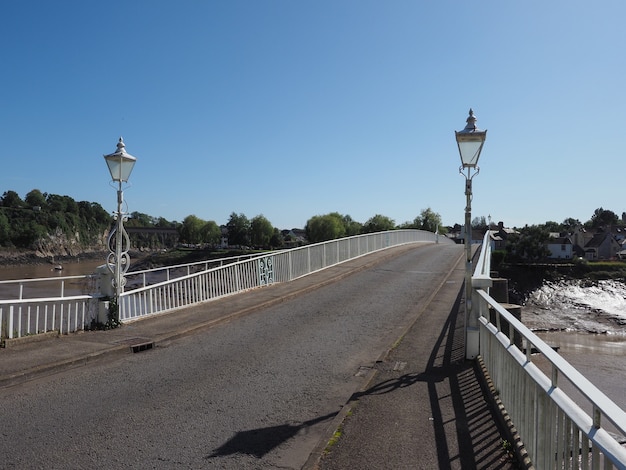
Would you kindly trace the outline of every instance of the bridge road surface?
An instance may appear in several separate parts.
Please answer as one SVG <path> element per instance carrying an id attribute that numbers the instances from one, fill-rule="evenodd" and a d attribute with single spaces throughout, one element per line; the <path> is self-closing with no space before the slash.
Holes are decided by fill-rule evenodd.
<path id="1" fill-rule="evenodd" d="M 376 364 L 424 311 L 427 304 L 458 266 L 463 253 L 461 245 L 425 244 L 406 249 L 374 266 L 305 294 L 137 354 L 126 355 L 64 371 L 0 390 L 0 468 L 52 468 L 205 468 L 236 469 L 302 468 L 328 435 L 328 430 L 355 391 L 363 388 Z M 210 301 L 200 308 L 211 309 Z"/>

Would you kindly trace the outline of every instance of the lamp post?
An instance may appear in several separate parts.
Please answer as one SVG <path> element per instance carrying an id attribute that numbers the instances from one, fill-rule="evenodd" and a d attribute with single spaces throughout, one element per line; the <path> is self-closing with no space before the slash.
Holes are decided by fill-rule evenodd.
<path id="1" fill-rule="evenodd" d="M 112 181 L 118 184 L 117 189 L 117 210 L 115 214 L 116 224 L 109 234 L 108 243 L 110 252 L 107 259 L 107 265 L 113 276 L 112 284 L 115 290 L 115 301 L 117 306 L 118 316 L 120 305 L 119 300 L 125 284 L 126 280 L 124 276 L 130 265 L 130 259 L 128 252 L 130 245 L 130 240 L 123 226 L 123 222 L 126 214 L 122 211 L 123 195 L 122 184 L 128 180 L 137 159 L 125 151 L 125 145 L 121 136 L 117 144 L 117 150 L 113 153 L 104 156 L 111 175 Z"/>
<path id="2" fill-rule="evenodd" d="M 479 340 L 478 317 L 472 306 L 472 287 L 471 282 L 473 269 L 472 264 L 471 241 L 471 211 L 472 189 L 472 178 L 479 173 L 478 161 L 486 138 L 487 131 L 478 129 L 475 124 L 476 120 L 472 109 L 470 109 L 465 128 L 461 131 L 455 131 L 456 140 L 458 147 L 462 164 L 458 171 L 464 176 L 466 181 L 465 188 L 466 201 L 465 216 L 465 239 L 466 261 L 465 284 L 465 323 L 466 327 L 465 346 L 466 359 L 473 359 L 479 354 Z"/>

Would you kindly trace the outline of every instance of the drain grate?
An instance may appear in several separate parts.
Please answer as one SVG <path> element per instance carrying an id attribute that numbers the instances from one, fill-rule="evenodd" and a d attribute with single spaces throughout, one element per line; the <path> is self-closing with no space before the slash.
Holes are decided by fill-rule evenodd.
<path id="1" fill-rule="evenodd" d="M 150 341 L 148 342 L 140 343 L 136 344 L 132 344 L 130 347 L 133 353 L 135 353 L 148 350 L 153 349 L 154 345 L 154 341 Z"/>
<path id="2" fill-rule="evenodd" d="M 120 344 L 124 344 L 128 345 L 133 353 L 141 352 L 142 351 L 149 350 L 154 348 L 154 341 L 150 340 L 146 338 L 136 337 L 131 338 L 125 338 L 121 340 L 115 341 L 115 343 Z"/>

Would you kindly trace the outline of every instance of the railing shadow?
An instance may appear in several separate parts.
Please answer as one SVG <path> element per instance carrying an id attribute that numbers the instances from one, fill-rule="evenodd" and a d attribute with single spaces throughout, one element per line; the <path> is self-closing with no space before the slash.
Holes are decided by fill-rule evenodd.
<path id="1" fill-rule="evenodd" d="M 396 378 L 382 381 L 363 391 L 353 395 L 352 401 L 367 396 L 390 394 L 409 387 L 421 382 L 427 384 L 428 394 L 435 437 L 438 465 L 440 469 L 462 468 L 467 469 L 502 469 L 517 468 L 506 445 L 505 435 L 499 427 L 496 411 L 487 397 L 481 372 L 476 361 L 465 361 L 464 333 L 464 321 L 461 306 L 462 294 L 461 290 L 432 349 L 425 368 L 422 372 L 408 373 Z M 441 405 L 446 399 L 451 401 L 454 414 L 454 426 L 450 426 L 450 419 Z M 445 385 L 449 386 L 449 397 L 440 391 L 446 389 Z"/>
<path id="2" fill-rule="evenodd" d="M 480 370 L 474 361 L 466 361 L 464 357 L 464 320 L 459 311 L 462 297 L 460 292 L 432 349 L 425 368 L 420 372 L 407 373 L 395 378 L 381 381 L 363 391 L 353 394 L 350 401 L 358 401 L 361 397 L 392 394 L 411 387 L 418 383 L 426 383 L 435 437 L 438 468 L 443 469 L 459 468 L 466 469 L 508 469 L 517 467 L 503 441 L 505 435 L 499 427 L 496 413 L 486 395 Z M 205 458 L 207 459 L 239 453 L 262 458 L 274 449 L 292 438 L 302 430 L 321 422 L 333 419 L 338 413 L 331 413 L 296 425 L 285 424 L 238 432 L 229 440 Z M 443 408 L 445 400 L 451 400 L 454 416 L 454 425 L 450 426 L 450 418 L 445 416 L 448 410 Z M 438 388 L 447 390 L 444 396 Z"/>
<path id="3" fill-rule="evenodd" d="M 238 432 L 230 439 L 205 458 L 209 459 L 234 454 L 245 454 L 259 458 L 263 458 L 267 454 L 296 435 L 302 430 L 321 422 L 333 419 L 338 414 L 335 412 L 313 419 L 309 420 L 297 425 L 288 424 L 284 424 Z"/>

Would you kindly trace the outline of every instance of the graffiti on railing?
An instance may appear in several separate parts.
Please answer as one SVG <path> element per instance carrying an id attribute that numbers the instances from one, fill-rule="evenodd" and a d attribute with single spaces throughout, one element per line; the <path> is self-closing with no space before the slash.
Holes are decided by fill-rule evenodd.
<path id="1" fill-rule="evenodd" d="M 274 283 L 274 279 L 273 256 L 266 256 L 268 257 L 259 258 L 258 262 L 259 274 L 259 282 L 260 286 L 264 286 L 269 285 Z"/>

